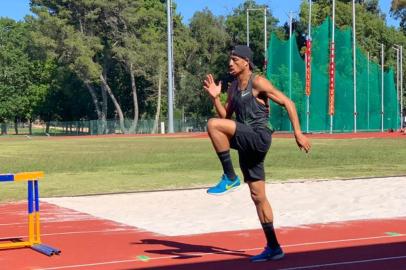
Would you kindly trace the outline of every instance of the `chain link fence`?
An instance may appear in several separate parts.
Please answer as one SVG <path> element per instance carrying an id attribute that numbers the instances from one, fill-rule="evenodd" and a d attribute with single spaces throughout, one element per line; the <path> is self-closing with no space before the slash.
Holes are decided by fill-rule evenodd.
<path id="1" fill-rule="evenodd" d="M 167 133 L 167 122 L 165 118 L 157 123 L 152 119 L 138 120 L 136 126 L 133 120 L 125 119 L 123 125 L 117 120 L 85 120 L 64 122 L 60 121 L 41 122 L 37 121 L 32 123 L 26 122 L 17 122 L 19 123 L 8 122 L 0 123 L 0 131 L 1 135 L 23 135 L 46 136 L 65 136 L 94 135 L 117 134 L 162 134 Z M 205 132 L 208 119 L 204 118 L 194 119 L 196 118 L 191 118 L 187 119 L 174 119 L 174 132 Z"/>

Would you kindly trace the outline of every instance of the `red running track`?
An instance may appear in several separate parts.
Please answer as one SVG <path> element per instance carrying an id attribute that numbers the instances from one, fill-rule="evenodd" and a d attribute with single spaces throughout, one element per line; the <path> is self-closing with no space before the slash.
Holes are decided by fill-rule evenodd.
<path id="1" fill-rule="evenodd" d="M 264 238 L 261 230 L 238 231 L 174 237 L 160 235 L 110 221 L 96 218 L 86 214 L 55 206 L 43 202 L 41 211 L 42 227 L 42 242 L 61 249 L 61 256 L 48 257 L 29 249 L 0 250 L 0 270 L 63 269 L 108 270 L 156 269 L 173 270 L 231 269 L 235 270 L 260 269 L 299 270 L 303 269 L 346 270 L 406 270 L 406 217 L 389 219 L 355 221 L 306 226 L 295 228 L 279 228 L 277 232 L 286 254 L 285 259 L 275 262 L 250 263 L 248 257 L 261 251 L 264 244 Z M 25 203 L 15 203 L 0 206 L 0 239 L 26 237 L 26 216 Z"/>

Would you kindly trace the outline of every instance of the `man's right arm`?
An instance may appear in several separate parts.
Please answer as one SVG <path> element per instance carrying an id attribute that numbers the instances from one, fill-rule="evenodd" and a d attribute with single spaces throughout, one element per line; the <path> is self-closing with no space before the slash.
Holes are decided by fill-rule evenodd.
<path id="1" fill-rule="evenodd" d="M 217 98 L 212 98 L 212 101 L 217 113 L 220 119 L 221 118 L 225 119 L 227 115 L 227 111 L 226 109 L 221 102 L 220 97 L 220 96 L 215 97 Z M 227 107 L 227 104 L 226 105 Z"/>
<path id="2" fill-rule="evenodd" d="M 221 82 L 218 84 L 216 84 L 213 78 L 212 74 L 208 74 L 204 82 L 204 88 L 211 98 L 211 99 L 219 117 L 220 118 L 231 118 L 232 112 L 230 105 L 229 107 L 230 101 L 230 93 L 228 90 L 228 97 L 226 107 L 224 107 L 220 100 L 221 88 Z"/>

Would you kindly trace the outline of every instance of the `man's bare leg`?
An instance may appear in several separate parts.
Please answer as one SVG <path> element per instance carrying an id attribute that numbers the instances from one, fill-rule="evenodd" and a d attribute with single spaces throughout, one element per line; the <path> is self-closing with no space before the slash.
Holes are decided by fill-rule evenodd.
<path id="1" fill-rule="evenodd" d="M 234 170 L 230 153 L 230 140 L 234 135 L 236 131 L 236 124 L 234 121 L 227 119 L 218 119 L 214 118 L 209 120 L 208 125 L 208 133 L 213 145 L 214 149 L 215 149 L 223 168 L 224 173 L 220 181 L 217 185 L 213 187 L 208 189 L 207 192 L 212 195 L 219 195 L 224 194 L 240 186 L 240 181 Z"/>
<path id="2" fill-rule="evenodd" d="M 259 180 L 261 181 L 256 181 L 248 182 L 249 187 L 250 189 L 251 197 L 256 207 L 257 213 L 261 224 L 266 223 L 272 223 L 273 221 L 273 212 L 270 204 L 267 198 L 266 194 L 265 185 L 265 181 Z"/>
<path id="3" fill-rule="evenodd" d="M 251 197 L 256 207 L 257 213 L 267 240 L 267 248 L 260 254 L 251 258 L 251 261 L 255 262 L 271 260 L 277 260 L 283 258 L 284 254 L 279 245 L 275 232 L 273 225 L 273 212 L 270 204 L 267 198 L 266 194 L 265 185 L 265 181 L 261 180 L 257 181 L 248 182 L 248 184 L 250 189 Z"/>
<path id="4" fill-rule="evenodd" d="M 235 133 L 236 129 L 236 124 L 233 120 L 226 119 L 213 118 L 208 121 L 207 127 L 209 136 L 216 151 L 217 152 L 222 152 L 230 150 L 230 141 Z"/>

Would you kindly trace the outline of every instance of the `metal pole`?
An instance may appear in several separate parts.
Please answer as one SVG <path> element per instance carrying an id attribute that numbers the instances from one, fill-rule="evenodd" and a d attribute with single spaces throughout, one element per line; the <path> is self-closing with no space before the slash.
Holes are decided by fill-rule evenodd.
<path id="1" fill-rule="evenodd" d="M 400 103 L 399 86 L 400 71 L 399 69 L 400 65 L 399 64 L 400 48 L 394 48 L 396 51 L 396 82 L 397 100 L 397 104 L 398 108 L 397 109 L 399 114 L 400 110 Z M 403 122 L 400 122 L 400 129 L 401 127 L 401 123 Z M 402 118 L 400 114 L 399 116 L 401 118 Z"/>
<path id="2" fill-rule="evenodd" d="M 292 78 L 291 80 L 292 72 L 292 15 L 292 10 L 289 14 L 289 97 L 291 100 L 292 84 Z"/>
<path id="3" fill-rule="evenodd" d="M 381 44 L 381 132 L 385 131 L 384 130 L 384 46 L 385 45 Z"/>
<path id="4" fill-rule="evenodd" d="M 369 79 L 370 73 L 370 54 L 371 53 L 367 52 L 367 59 L 368 57 L 367 64 L 367 128 L 369 131 L 370 127 L 370 77 Z"/>
<path id="5" fill-rule="evenodd" d="M 246 23 L 247 27 L 246 31 L 247 39 L 247 44 L 248 48 L 250 44 L 249 38 L 250 39 L 249 33 L 250 29 L 249 20 L 249 11 L 256 11 L 263 10 L 264 14 L 264 58 L 266 62 L 267 56 L 267 7 L 262 8 L 248 8 L 246 11 Z"/>
<path id="6" fill-rule="evenodd" d="M 357 131 L 357 97 L 356 78 L 356 30 L 355 25 L 356 20 L 355 7 L 355 0 L 353 0 L 353 45 L 353 73 L 354 83 L 353 87 L 354 91 L 354 133 L 358 132 Z"/>
<path id="7" fill-rule="evenodd" d="M 309 0 L 309 14 L 308 31 L 308 39 L 311 40 L 311 27 L 312 9 L 312 0 Z M 309 133 L 309 129 L 310 105 L 310 98 L 308 95 L 306 100 L 307 104 L 307 115 L 306 113 L 307 122 L 306 129 L 307 133 Z"/>
<path id="8" fill-rule="evenodd" d="M 265 68 L 266 70 L 267 62 L 267 9 L 265 6 L 264 11 L 264 54 Z"/>
<path id="9" fill-rule="evenodd" d="M 311 26 L 312 10 L 312 0 L 309 0 L 309 16 L 308 29 L 308 33 L 310 39 L 311 37 Z"/>
<path id="10" fill-rule="evenodd" d="M 289 98 L 292 99 L 292 20 L 293 14 L 292 16 L 292 11 L 290 11 L 289 16 Z M 292 127 L 291 123 L 290 125 L 289 123 L 289 131 L 291 131 Z"/>
<path id="11" fill-rule="evenodd" d="M 334 46 L 335 42 L 335 0 L 333 0 L 332 20 L 332 46 Z M 330 114 L 330 134 L 334 133 L 333 132 L 333 114 Z M 333 61 L 332 65 L 333 64 L 334 64 L 335 59 L 334 61 L 335 56 L 333 57 L 331 57 L 331 61 Z M 333 48 L 334 51 L 333 52 L 335 55 L 335 49 Z M 334 87 L 335 89 L 335 84 Z"/>
<path id="12" fill-rule="evenodd" d="M 250 44 L 249 41 L 249 9 L 247 9 L 246 12 L 246 25 L 247 29 L 246 30 L 247 40 L 247 44 L 248 48 Z"/>
<path id="13" fill-rule="evenodd" d="M 400 98 L 401 122 L 401 127 L 403 127 L 403 93 L 404 95 L 403 88 L 403 46 L 400 46 Z"/>
<path id="14" fill-rule="evenodd" d="M 335 40 L 335 0 L 333 0 L 333 4 L 332 19 L 332 41 L 334 44 Z"/>
<path id="15" fill-rule="evenodd" d="M 306 121 L 307 119 L 306 124 L 306 133 L 309 133 L 309 113 L 310 115 L 309 108 L 309 97 L 310 96 L 306 95 Z M 306 52 L 305 56 L 306 64 L 308 60 L 308 55 Z"/>
<path id="16" fill-rule="evenodd" d="M 168 54 L 168 130 L 169 134 L 174 132 L 173 121 L 173 76 L 172 67 L 173 69 L 172 57 L 173 53 L 172 52 L 172 21 L 171 10 L 172 4 L 171 0 L 167 0 L 167 30 Z"/>
<path id="17" fill-rule="evenodd" d="M 395 44 L 393 45 L 396 47 L 392 47 L 396 50 L 397 55 L 397 59 L 396 78 L 397 100 L 397 104 L 399 107 L 397 108 L 399 115 L 400 119 L 399 120 L 400 128 L 404 127 L 403 126 L 403 110 L 402 101 L 403 103 L 402 91 L 403 87 L 401 81 L 403 81 L 403 76 L 402 69 L 403 71 L 402 64 L 402 46 Z"/>
<path id="18" fill-rule="evenodd" d="M 172 4 L 172 0 L 171 1 L 171 7 L 170 11 L 171 17 L 171 52 L 172 58 L 171 56 L 172 62 L 172 101 L 173 107 L 175 106 L 176 102 L 176 94 L 175 75 L 175 62 L 173 44 L 174 36 L 173 25 L 173 13 Z"/>

